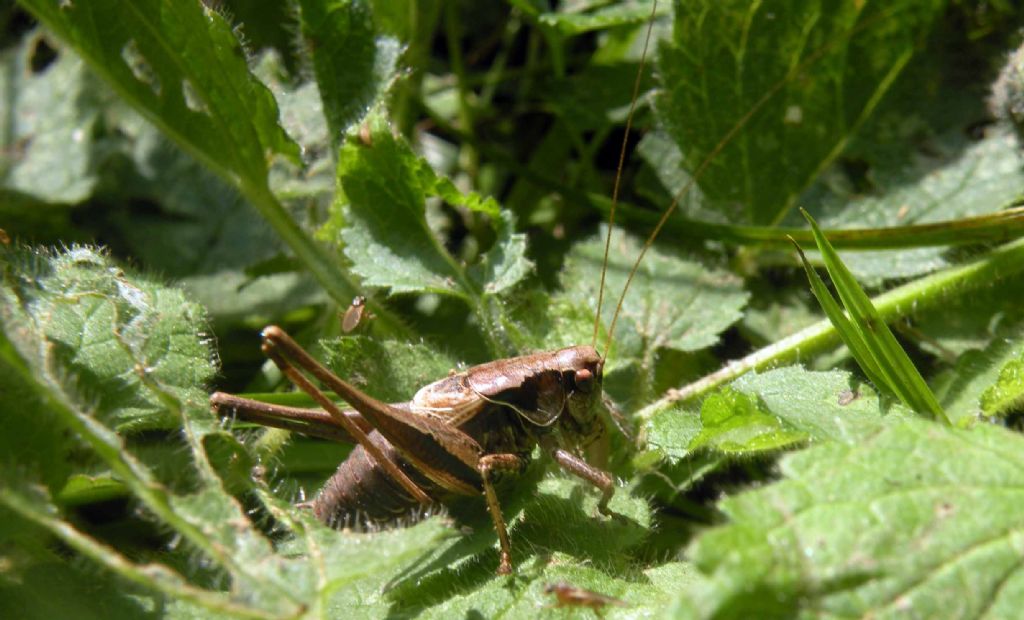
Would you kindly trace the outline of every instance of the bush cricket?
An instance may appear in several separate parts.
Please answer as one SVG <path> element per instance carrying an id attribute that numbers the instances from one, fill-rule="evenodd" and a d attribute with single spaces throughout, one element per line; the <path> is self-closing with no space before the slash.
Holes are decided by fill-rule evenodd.
<path id="1" fill-rule="evenodd" d="M 604 357 L 596 348 L 605 285 L 603 269 L 592 344 L 492 361 L 449 376 L 421 388 L 409 402 L 388 404 L 373 398 L 327 370 L 276 325 L 262 331 L 262 350 L 298 388 L 310 395 L 322 410 L 300 409 L 267 404 L 218 392 L 210 397 L 211 406 L 219 415 L 358 444 L 312 502 L 313 513 L 325 523 L 341 526 L 356 515 L 371 521 L 388 521 L 408 514 L 412 508 L 445 502 L 458 495 L 483 495 L 500 543 L 498 574 L 510 574 L 513 568 L 510 542 L 494 484 L 497 478 L 523 472 L 536 445 L 562 468 L 600 490 L 599 513 L 611 515 L 608 505 L 616 489 L 612 475 L 587 463 L 577 452 L 602 434 L 607 426 L 602 411 L 624 432 L 623 420 L 602 396 Z M 626 124 L 612 198 L 604 263 L 607 268 L 615 202 L 657 7 L 654 2 Z M 621 293 L 607 336 L 607 354 L 623 299 L 645 253 L 686 190 L 680 192 L 646 242 Z M 311 377 L 349 403 L 355 410 L 342 410 L 312 381 Z"/>
<path id="2" fill-rule="evenodd" d="M 576 452 L 604 433 L 603 358 L 591 344 L 489 362 L 452 375 L 421 388 L 409 402 L 389 404 L 377 400 L 330 372 L 277 326 L 267 326 L 262 333 L 262 350 L 298 388 L 310 395 L 323 410 L 298 409 L 267 404 L 218 392 L 210 397 L 211 406 L 218 414 L 336 440 L 355 441 L 356 447 L 311 503 L 314 514 L 327 524 L 342 525 L 355 514 L 372 521 L 394 520 L 418 505 L 441 503 L 457 495 L 483 495 L 500 543 L 498 574 L 512 573 L 511 546 L 494 483 L 499 476 L 519 474 L 528 466 L 534 446 L 539 445 L 560 467 L 595 486 L 602 493 L 597 509 L 604 515 L 611 515 L 608 505 L 616 487 L 611 475 L 587 463 Z M 314 378 L 355 408 L 345 412 L 308 378 Z M 363 303 L 354 302 L 345 319 L 346 326 L 359 322 L 349 315 L 362 310 Z M 622 428 L 621 418 L 611 409 L 616 425 Z M 648 27 L 643 59 L 652 34 Z M 639 89 L 642 61 L 635 88 Z M 599 332 L 595 318 L 594 340 Z"/>
<path id="3" fill-rule="evenodd" d="M 576 446 L 588 444 L 605 430 L 600 416 L 603 360 L 592 346 L 581 346 L 490 362 L 450 376 L 422 388 L 408 403 L 388 404 L 372 398 L 330 372 L 275 325 L 263 329 L 263 350 L 291 381 L 315 399 L 325 412 L 279 407 L 220 393 L 211 395 L 211 405 L 221 414 L 330 438 L 352 440 L 358 444 L 311 504 L 315 515 L 327 523 L 343 524 L 349 516 L 359 514 L 372 521 L 386 521 L 406 514 L 412 506 L 442 503 L 454 496 L 483 494 L 500 541 L 499 575 L 512 572 L 510 543 L 494 485 L 496 476 L 521 473 L 529 463 L 533 446 L 538 445 L 562 468 L 596 486 L 602 494 L 598 509 L 609 516 L 608 503 L 615 490 L 611 475 L 590 465 L 572 451 Z M 310 374 L 356 409 L 344 412 L 303 373 Z"/>

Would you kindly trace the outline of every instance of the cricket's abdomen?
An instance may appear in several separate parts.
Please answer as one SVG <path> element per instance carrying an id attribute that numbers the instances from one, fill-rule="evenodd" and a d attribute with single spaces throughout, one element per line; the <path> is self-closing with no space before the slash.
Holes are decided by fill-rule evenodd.
<path id="1" fill-rule="evenodd" d="M 414 521 L 417 517 L 429 512 L 429 506 L 422 506 L 370 456 L 361 445 L 357 445 L 322 488 L 312 505 L 315 516 L 332 527 L 341 527 Z M 516 415 L 502 406 L 487 405 L 483 413 L 470 420 L 460 428 L 484 447 L 486 454 L 511 453 L 521 456 L 525 468 L 536 440 L 524 430 Z M 375 429 L 367 437 L 439 506 L 462 494 L 445 488 L 428 477 L 418 468 L 412 465 Z M 414 433 L 408 439 L 428 465 L 449 472 L 461 471 L 459 479 L 482 493 L 481 481 L 476 472 L 467 469 L 426 437 L 417 437 Z M 494 481 L 514 476 L 522 472 L 499 472 L 494 475 Z"/>
<path id="2" fill-rule="evenodd" d="M 367 523 L 380 524 L 408 520 L 420 513 L 424 507 L 369 456 L 362 446 L 357 445 L 324 485 L 312 504 L 313 511 L 316 517 L 328 525 L 337 528 L 363 525 Z M 399 455 L 396 449 L 377 432 L 373 431 L 368 436 L 369 440 L 378 446 L 386 457 L 395 462 L 405 474 L 439 504 L 447 499 L 448 494 L 422 475 Z"/>

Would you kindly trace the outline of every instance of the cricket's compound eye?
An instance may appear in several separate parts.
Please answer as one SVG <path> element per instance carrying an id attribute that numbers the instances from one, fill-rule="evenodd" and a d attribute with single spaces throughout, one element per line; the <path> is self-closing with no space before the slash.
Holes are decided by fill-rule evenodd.
<path id="1" fill-rule="evenodd" d="M 588 369 L 583 368 L 576 371 L 574 377 L 576 388 L 583 392 L 588 392 L 592 389 L 594 381 L 593 373 Z"/>

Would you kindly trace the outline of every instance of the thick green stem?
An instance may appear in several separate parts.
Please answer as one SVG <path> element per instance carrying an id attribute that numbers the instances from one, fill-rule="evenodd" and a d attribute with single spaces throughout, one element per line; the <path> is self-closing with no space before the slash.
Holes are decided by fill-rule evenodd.
<path id="1" fill-rule="evenodd" d="M 941 271 L 906 284 L 876 297 L 872 301 L 884 321 L 890 323 L 905 316 L 934 308 L 954 295 L 966 293 L 999 280 L 1024 271 L 1024 240 L 1019 240 L 997 248 L 966 264 Z M 723 368 L 677 390 L 672 390 L 661 399 L 637 414 L 642 418 L 674 401 L 682 401 L 698 398 L 752 370 L 761 370 L 777 367 L 807 359 L 839 344 L 841 339 L 829 320 L 822 320 L 784 339 L 728 364 Z"/>
<path id="2" fill-rule="evenodd" d="M 54 517 L 15 492 L 8 491 L 0 496 L 0 503 L 15 513 L 45 528 L 70 547 L 126 580 L 165 594 L 173 598 L 178 598 L 219 614 L 243 618 L 260 618 L 273 619 L 282 615 L 233 602 L 226 593 L 206 590 L 192 586 L 180 575 L 160 564 L 135 564 L 110 547 L 101 544 L 77 530 L 66 521 Z M 290 612 L 296 616 L 302 609 L 297 606 Z"/>

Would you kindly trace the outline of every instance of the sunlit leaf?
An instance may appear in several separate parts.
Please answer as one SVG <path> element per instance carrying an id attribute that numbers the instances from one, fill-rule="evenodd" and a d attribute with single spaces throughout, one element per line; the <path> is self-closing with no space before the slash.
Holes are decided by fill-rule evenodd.
<path id="1" fill-rule="evenodd" d="M 926 616 L 961 617 L 1013 616 L 1022 599 L 1018 545 L 1023 524 L 1018 512 L 1022 440 L 1018 434 L 983 424 L 972 430 L 954 429 L 919 420 L 905 419 L 853 444 L 831 443 L 782 459 L 783 481 L 720 502 L 731 523 L 703 533 L 690 548 L 690 556 L 709 581 L 679 593 L 680 603 L 717 617 L 825 615 L 840 616 L 884 616 L 911 609 Z"/>
<path id="2" fill-rule="evenodd" d="M 942 2 L 927 0 L 890 4 L 872 2 L 831 5 L 821 2 L 773 5 L 713 1 L 677 3 L 672 43 L 660 47 L 658 60 L 663 88 L 656 101 L 656 111 L 681 149 L 690 173 L 700 170 L 709 154 L 716 154 L 699 179 L 703 195 L 732 220 L 763 224 L 776 223 L 793 205 L 797 197 L 834 158 L 898 77 L 941 9 Z M 736 137 L 729 135 L 737 124 L 745 125 Z"/>

